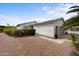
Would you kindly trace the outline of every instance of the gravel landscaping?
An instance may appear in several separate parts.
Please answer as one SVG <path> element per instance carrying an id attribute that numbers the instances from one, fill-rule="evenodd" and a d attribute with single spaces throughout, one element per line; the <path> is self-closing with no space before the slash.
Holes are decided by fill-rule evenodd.
<path id="1" fill-rule="evenodd" d="M 48 40 L 41 38 L 42 37 L 29 36 L 16 38 L 12 37 L 9 36 L 4 33 L 0 33 L 0 55 L 3 56 L 69 56 L 73 49 L 70 42 L 66 41 L 65 41 L 61 44 Z"/>

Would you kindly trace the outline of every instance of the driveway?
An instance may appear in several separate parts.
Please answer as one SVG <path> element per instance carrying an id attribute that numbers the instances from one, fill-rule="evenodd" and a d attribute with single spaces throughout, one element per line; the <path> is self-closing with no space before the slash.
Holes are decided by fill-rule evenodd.
<path id="1" fill-rule="evenodd" d="M 53 41 L 47 40 L 43 38 L 39 37 L 31 36 L 21 37 L 17 38 L 11 37 L 7 35 L 4 33 L 0 33 L 0 55 L 7 56 L 62 56 L 66 55 L 66 56 L 70 54 L 73 49 L 72 48 L 71 43 L 70 43 L 67 41 L 65 41 L 61 44 L 57 43 Z"/>

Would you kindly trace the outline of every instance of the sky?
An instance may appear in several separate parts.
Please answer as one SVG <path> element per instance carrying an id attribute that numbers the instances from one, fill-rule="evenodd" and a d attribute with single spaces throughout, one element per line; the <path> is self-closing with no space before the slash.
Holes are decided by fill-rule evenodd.
<path id="1" fill-rule="evenodd" d="M 42 22 L 54 19 L 63 17 L 65 20 L 66 20 L 72 16 L 76 15 L 76 13 L 66 14 L 66 12 L 70 9 L 68 8 L 75 5 L 79 5 L 78 3 L 0 3 L 0 25 L 5 25 L 9 24 L 13 26 L 17 26 L 16 25 L 21 23 L 33 21 Z"/>

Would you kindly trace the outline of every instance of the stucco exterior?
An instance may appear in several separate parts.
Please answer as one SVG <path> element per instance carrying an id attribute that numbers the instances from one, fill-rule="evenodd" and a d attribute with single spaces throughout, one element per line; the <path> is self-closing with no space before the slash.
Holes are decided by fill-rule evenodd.
<path id="1" fill-rule="evenodd" d="M 59 37 L 60 34 L 59 27 L 63 25 L 62 24 L 65 22 L 62 20 L 58 19 L 57 21 L 53 22 L 50 23 L 46 22 L 43 24 L 44 23 L 40 24 L 42 23 L 34 25 L 34 29 L 36 29 L 36 34 L 42 35 L 50 37 L 54 37 L 56 33 L 55 34 L 56 30 L 56 26 L 58 26 L 58 31 L 57 29 L 58 33 L 57 33 Z M 62 17 L 61 19 L 63 19 Z"/>
<path id="2" fill-rule="evenodd" d="M 32 21 L 30 22 L 22 23 L 17 25 L 16 28 L 19 29 L 29 29 L 30 27 L 28 26 L 30 26 L 37 23 L 36 21 Z"/>
<path id="3" fill-rule="evenodd" d="M 70 33 L 79 35 L 79 26 L 74 26 L 76 27 L 73 27 L 67 30 L 67 33 Z"/>

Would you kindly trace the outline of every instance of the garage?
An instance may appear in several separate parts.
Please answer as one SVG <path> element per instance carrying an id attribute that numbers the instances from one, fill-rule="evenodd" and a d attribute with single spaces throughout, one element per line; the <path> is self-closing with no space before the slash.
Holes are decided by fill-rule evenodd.
<path id="1" fill-rule="evenodd" d="M 34 29 L 36 29 L 36 34 L 45 36 L 55 38 L 57 35 L 57 38 L 60 34 L 59 27 L 61 27 L 64 22 L 64 19 L 62 18 L 57 18 L 59 19 L 54 19 L 52 20 L 39 23 L 38 23 L 34 25 Z"/>

